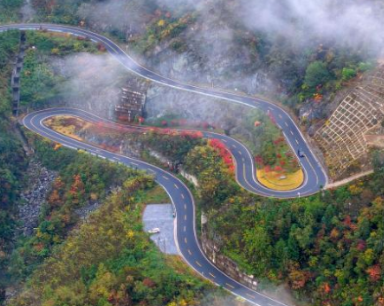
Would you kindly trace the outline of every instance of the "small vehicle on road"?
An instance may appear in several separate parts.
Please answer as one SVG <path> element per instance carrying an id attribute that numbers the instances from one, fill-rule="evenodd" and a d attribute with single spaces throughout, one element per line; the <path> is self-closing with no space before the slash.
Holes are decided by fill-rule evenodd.
<path id="1" fill-rule="evenodd" d="M 160 229 L 158 228 L 154 228 L 149 230 L 148 229 L 148 233 L 153 234 L 160 233 Z"/>
<path id="2" fill-rule="evenodd" d="M 298 156 L 301 158 L 305 157 L 305 155 L 300 148 L 299 150 L 298 148 Z"/>

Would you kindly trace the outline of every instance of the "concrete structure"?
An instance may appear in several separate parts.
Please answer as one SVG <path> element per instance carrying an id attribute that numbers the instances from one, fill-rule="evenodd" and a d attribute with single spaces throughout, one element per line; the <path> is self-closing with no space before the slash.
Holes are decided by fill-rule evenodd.
<path id="1" fill-rule="evenodd" d="M 20 99 L 20 75 L 23 67 L 24 57 L 25 57 L 26 39 L 25 33 L 23 30 L 20 35 L 20 43 L 19 52 L 17 56 L 16 60 L 14 64 L 14 68 L 12 72 L 11 84 L 12 90 L 12 111 L 14 116 L 18 116 Z"/>
<path id="2" fill-rule="evenodd" d="M 368 77 L 367 82 L 361 86 L 356 87 L 352 92 L 345 97 L 329 119 L 315 134 L 315 139 L 324 153 L 331 175 L 338 177 L 350 166 L 357 160 L 367 154 L 368 150 L 367 140 L 365 136 L 370 129 L 374 127 L 382 121 L 384 117 L 384 67 L 380 67 L 377 71 Z"/>
<path id="3" fill-rule="evenodd" d="M 145 94 L 128 87 L 122 88 L 121 95 L 119 103 L 115 107 L 115 113 L 116 119 L 122 121 L 133 122 L 137 117 L 141 117 L 143 114 L 146 98 Z"/>

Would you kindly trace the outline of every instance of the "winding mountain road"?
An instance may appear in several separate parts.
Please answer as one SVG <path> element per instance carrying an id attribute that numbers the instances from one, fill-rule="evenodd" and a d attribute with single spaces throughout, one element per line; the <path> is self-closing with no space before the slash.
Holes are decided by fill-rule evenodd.
<path id="1" fill-rule="evenodd" d="M 296 154 L 298 149 L 306 156 L 302 158 L 298 157 L 305 176 L 304 182 L 299 188 L 289 191 L 278 191 L 269 189 L 261 185 L 255 177 L 255 168 L 252 156 L 246 147 L 239 142 L 229 137 L 209 132 L 204 133 L 205 137 L 219 139 L 226 143 L 236 162 L 236 177 L 239 184 L 249 191 L 266 197 L 291 198 L 309 195 L 314 193 L 327 184 L 327 178 L 326 173 L 310 148 L 301 132 L 287 112 L 275 105 L 261 99 L 226 92 L 211 88 L 200 87 L 176 81 L 155 73 L 137 63 L 116 44 L 109 39 L 103 36 L 84 29 L 61 25 L 45 24 L 13 24 L 0 26 L 0 32 L 13 29 L 24 30 L 44 30 L 54 32 L 62 32 L 77 36 L 86 37 L 105 46 L 107 51 L 127 69 L 140 76 L 166 86 L 228 101 L 234 103 L 242 104 L 252 108 L 257 108 L 271 113 L 282 130 L 288 143 Z M 106 159 L 147 171 L 155 175 L 156 181 L 167 191 L 176 210 L 176 240 L 180 253 L 188 264 L 204 277 L 233 293 L 259 306 L 278 306 L 287 305 L 283 302 L 278 301 L 250 289 L 232 279 L 216 268 L 205 256 L 201 249 L 197 239 L 195 224 L 195 204 L 191 193 L 184 183 L 171 174 L 157 167 L 136 159 L 116 154 L 68 137 L 51 130 L 43 124 L 44 120 L 55 115 L 73 115 L 92 122 L 106 120 L 81 110 L 75 109 L 60 108 L 56 109 L 47 109 L 29 114 L 22 120 L 25 127 L 45 137 L 74 149 L 82 149 Z"/>

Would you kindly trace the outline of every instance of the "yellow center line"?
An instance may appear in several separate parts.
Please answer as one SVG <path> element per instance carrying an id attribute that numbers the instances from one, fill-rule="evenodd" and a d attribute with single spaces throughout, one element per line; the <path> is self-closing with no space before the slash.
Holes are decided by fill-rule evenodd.
<path id="1" fill-rule="evenodd" d="M 316 177 L 316 184 L 317 186 L 319 182 L 319 178 L 312 164 L 309 160 L 307 156 L 304 157 L 306 158 Z"/>

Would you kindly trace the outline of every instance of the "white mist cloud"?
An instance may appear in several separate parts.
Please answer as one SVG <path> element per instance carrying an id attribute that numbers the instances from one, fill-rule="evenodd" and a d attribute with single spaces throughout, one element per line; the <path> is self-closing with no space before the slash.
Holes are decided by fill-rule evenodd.
<path id="1" fill-rule="evenodd" d="M 269 1 L 251 0 L 240 0 L 241 4 L 241 9 L 237 12 L 239 17 L 248 28 L 282 36 L 292 39 L 301 39 L 303 43 L 314 38 L 319 38 L 324 40 L 346 45 L 353 48 L 359 48 L 364 44 L 369 50 L 377 51 L 383 48 L 384 44 L 384 23 L 383 14 L 384 6 L 383 2 L 378 1 L 344 0 L 339 1 L 327 0 L 273 0 Z"/>
<path id="2" fill-rule="evenodd" d="M 86 105 L 86 108 L 98 112 L 103 112 L 105 116 L 109 107 L 117 102 L 119 95 L 120 89 L 125 82 L 128 74 L 118 62 L 108 54 L 102 55 L 96 55 L 85 53 L 81 53 L 58 60 L 54 60 L 52 64 L 55 68 L 66 80 L 60 88 L 61 94 L 66 100 L 67 103 L 73 106 L 77 106 Z"/>
<path id="3" fill-rule="evenodd" d="M 187 47 L 183 52 L 172 51 L 168 43 L 170 39 L 159 42 L 154 53 L 139 61 L 161 74 L 180 80 L 199 83 L 232 90 L 237 89 L 253 94 L 277 93 L 283 83 L 288 88 L 295 79 L 298 70 L 304 71 L 308 60 L 305 56 L 305 49 L 313 50 L 321 43 L 333 46 L 337 44 L 364 51 L 368 49 L 379 54 L 383 44 L 384 3 L 379 1 L 345 0 L 336 1 L 330 0 L 199 0 L 195 1 L 173 0 L 111 0 L 83 3 L 77 13 L 82 18 L 93 28 L 109 31 L 113 29 L 120 29 L 127 37 L 130 31 L 146 31 L 145 26 L 154 19 L 155 8 L 160 8 L 163 17 L 168 11 L 173 17 L 188 12 L 193 12 L 197 21 L 185 30 L 180 37 Z M 66 60 L 66 75 L 72 75 L 72 81 L 68 82 L 64 89 L 89 101 L 88 97 L 92 97 L 92 105 L 101 105 L 115 102 L 119 87 L 128 75 L 118 63 L 106 68 L 105 63 L 115 62 L 107 57 L 90 56 L 84 65 L 79 65 L 78 61 L 87 57 L 83 55 Z M 195 107 L 204 103 L 199 97 L 186 97 L 189 103 L 177 102 L 177 98 L 170 90 L 163 90 L 162 95 L 154 98 L 156 105 L 152 108 L 160 113 L 162 109 Z M 253 48 L 239 40 L 239 36 L 257 40 Z M 262 44 L 268 46 L 267 57 L 259 55 L 264 51 L 256 49 Z M 118 79 L 119 86 L 111 86 Z M 177 97 L 185 96 L 178 93 Z"/>

